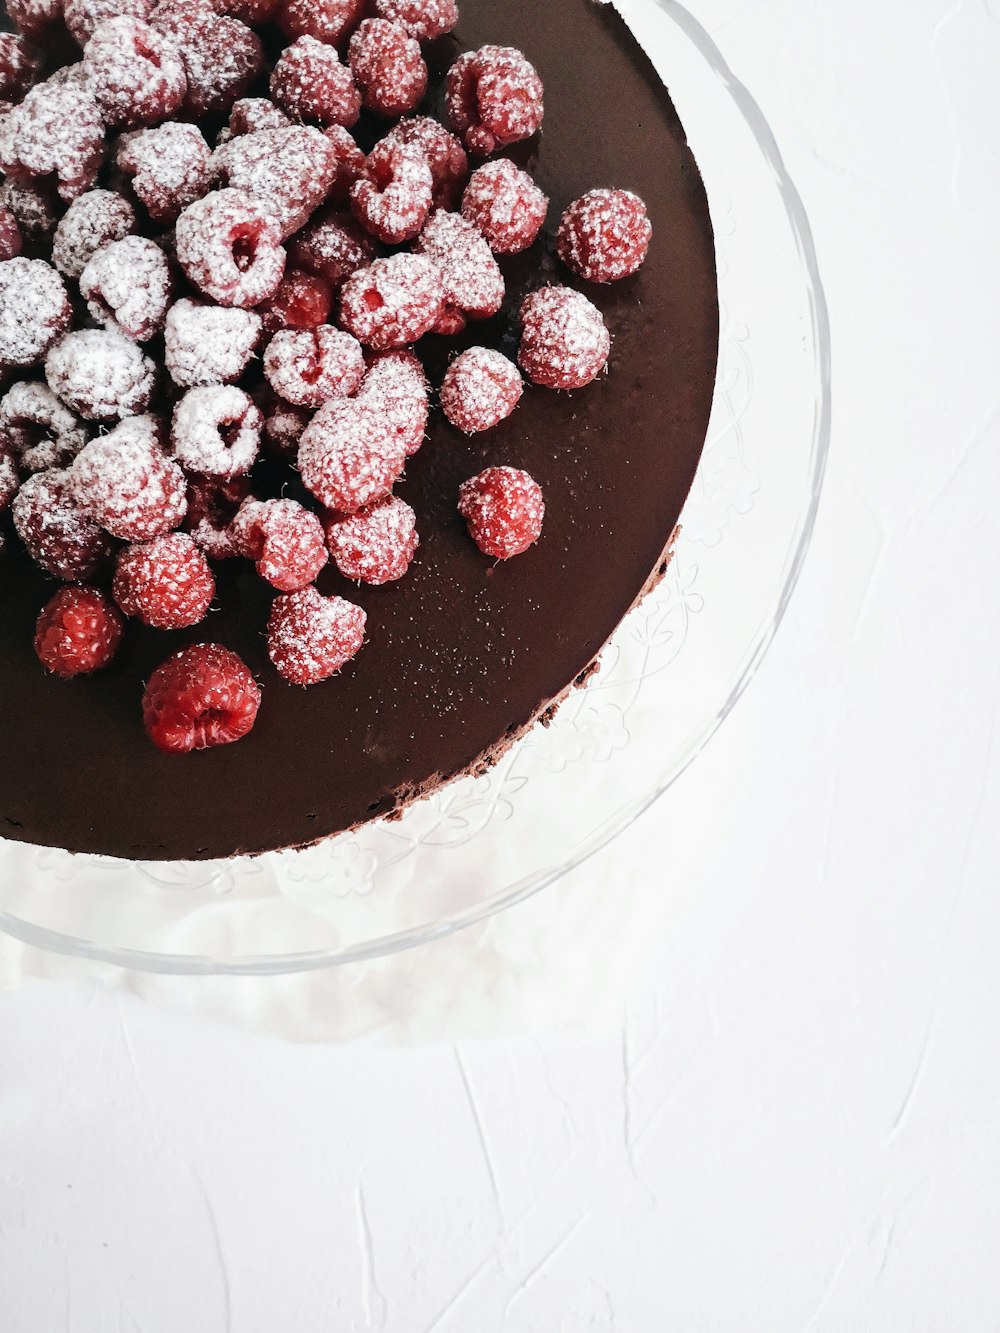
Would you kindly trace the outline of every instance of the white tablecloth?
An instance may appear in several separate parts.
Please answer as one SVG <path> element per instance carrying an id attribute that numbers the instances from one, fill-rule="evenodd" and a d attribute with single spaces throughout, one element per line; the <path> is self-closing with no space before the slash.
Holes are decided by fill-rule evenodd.
<path id="1" fill-rule="evenodd" d="M 1000 1317 L 1000 1112 L 1000 820 L 998 573 L 1000 472 L 998 288 L 1000 2 L 996 0 L 882 0 L 838 6 L 813 0 L 692 0 L 691 7 L 762 105 L 808 206 L 831 305 L 835 356 L 834 454 L 812 555 L 778 642 L 734 716 L 672 794 L 671 844 L 664 847 L 656 808 L 560 891 L 558 917 L 543 897 L 481 933 L 392 961 L 384 976 L 387 1043 L 381 1048 L 301 1045 L 202 1021 L 200 1006 L 231 1004 L 262 1029 L 288 999 L 286 983 L 171 983 L 145 999 L 83 979 L 32 979 L 0 998 L 0 1328 L 5 1333 L 432 1333 L 945 1333 L 995 1333 Z M 468 959 L 485 946 L 509 956 L 509 970 L 485 997 Z M 453 991 L 430 1011 L 419 1003 L 429 977 L 454 976 Z M 610 899 L 622 903 L 618 930 L 594 932 Z M 329 1004 L 350 1004 L 350 986 L 339 980 Z M 23 960 L 5 954 L 11 981 Z"/>

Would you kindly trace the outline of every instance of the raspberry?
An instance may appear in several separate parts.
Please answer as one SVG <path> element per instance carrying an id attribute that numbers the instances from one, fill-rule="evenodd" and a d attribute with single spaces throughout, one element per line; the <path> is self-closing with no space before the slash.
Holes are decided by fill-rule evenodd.
<path id="1" fill-rule="evenodd" d="M 435 262 L 441 274 L 445 291 L 445 308 L 437 330 L 443 333 L 459 333 L 465 326 L 466 318 L 483 319 L 491 317 L 501 309 L 505 295 L 505 285 L 502 273 L 488 245 L 476 228 L 459 214 L 438 211 L 429 220 L 415 247 L 418 253 L 423 254 Z"/>
<path id="2" fill-rule="evenodd" d="M 154 222 L 173 223 L 183 209 L 207 193 L 210 179 L 210 150 L 197 126 L 171 121 L 156 127 L 125 134 L 119 139 L 116 154 L 116 166 L 131 178 L 132 189 Z"/>
<path id="3" fill-rule="evenodd" d="M 20 101 L 38 76 L 41 62 L 37 54 L 22 37 L 3 31 L 0 35 L 0 103 L 15 103 Z"/>
<path id="4" fill-rule="evenodd" d="M 406 455 L 392 426 L 371 403 L 355 400 L 333 400 L 322 408 L 302 434 L 299 447 L 298 466 L 304 483 L 325 507 L 347 514 L 354 513 L 388 494 L 403 472 Z"/>
<path id="5" fill-rule="evenodd" d="M 294 39 L 306 34 L 332 46 L 339 46 L 350 34 L 364 16 L 367 0 L 284 0 L 279 5 L 276 17 L 279 25 L 287 37 Z"/>
<path id="6" fill-rule="evenodd" d="M 206 616 L 215 593 L 215 581 L 204 555 L 188 533 L 173 532 L 143 544 L 126 547 L 119 555 L 111 590 L 118 605 L 127 616 L 138 619 L 152 628 L 170 630 L 185 628 L 201 622 Z"/>
<path id="7" fill-rule="evenodd" d="M 20 484 L 20 480 L 16 460 L 7 443 L 0 437 L 0 513 L 4 512 L 10 505 L 16 495 Z"/>
<path id="8" fill-rule="evenodd" d="M 61 588 L 50 600 L 38 618 L 34 647 L 40 662 L 51 673 L 67 679 L 83 674 L 89 674 L 108 666 L 116 654 L 123 635 L 123 621 L 113 603 L 97 588 L 77 585 Z"/>
<path id="9" fill-rule="evenodd" d="M 511 467 L 492 467 L 465 482 L 460 489 L 458 511 L 467 521 L 470 534 L 483 553 L 498 559 L 507 559 L 525 552 L 541 535 L 545 509 L 541 488 L 528 473 Z"/>
<path id="10" fill-rule="evenodd" d="M 322 214 L 292 240 L 288 251 L 293 263 L 321 277 L 335 290 L 340 288 L 353 274 L 369 265 L 376 255 L 373 243 L 349 214 L 333 212 Z"/>
<path id="11" fill-rule="evenodd" d="M 42 81 L 47 86 L 72 86 L 87 92 L 87 79 L 81 55 L 78 61 L 60 67 Z"/>
<path id="12" fill-rule="evenodd" d="M 383 116 L 396 117 L 413 110 L 419 105 L 427 89 L 428 71 L 418 43 L 401 26 L 380 18 L 364 19 L 351 38 L 349 49 L 349 62 L 366 108 Z"/>
<path id="13" fill-rule="evenodd" d="M 262 418 L 258 408 L 244 391 L 231 384 L 191 388 L 174 409 L 171 437 L 174 455 L 185 469 L 209 477 L 226 479 L 246 474 L 258 456 Z"/>
<path id="14" fill-rule="evenodd" d="M 72 203 L 56 229 L 52 250 L 52 262 L 66 277 L 79 278 L 87 264 L 97 251 L 111 242 L 123 239 L 134 232 L 136 224 L 134 209 L 127 200 L 112 191 L 97 189 L 82 195 Z"/>
<path id="15" fill-rule="evenodd" d="M 233 541 L 239 554 L 255 561 L 258 574 L 281 592 L 297 592 L 311 584 L 327 563 L 328 555 L 322 523 L 316 515 L 293 500 L 282 499 L 266 501 L 247 500 L 235 517 L 232 527 Z"/>
<path id="16" fill-rule="evenodd" d="M 373 361 L 365 377 L 357 398 L 375 408 L 395 432 L 399 443 L 407 456 L 416 453 L 424 443 L 429 413 L 429 403 L 427 383 L 423 368 L 418 358 L 411 351 L 396 351 L 382 354 Z"/>
<path id="17" fill-rule="evenodd" d="M 363 609 L 339 597 L 324 598 L 314 586 L 301 591 L 282 595 L 275 599 L 268 622 L 267 633 L 268 652 L 278 672 L 291 683 L 305 686 L 316 684 L 337 674 L 362 648 L 367 617 Z"/>
<path id="18" fill-rule="evenodd" d="M 387 244 L 398 244 L 418 236 L 431 209 L 433 200 L 433 179 L 426 156 L 418 146 L 382 140 L 373 150 L 368 159 L 364 178 L 358 180 L 350 190 L 353 213 L 368 232 Z"/>
<path id="19" fill-rule="evenodd" d="M 265 331 L 272 334 L 284 329 L 313 329 L 328 322 L 334 299 L 329 285 L 322 277 L 291 267 L 286 272 L 276 293 L 259 307 Z"/>
<path id="20" fill-rule="evenodd" d="M 623 279 L 635 273 L 645 261 L 652 235 L 652 230 L 644 202 L 634 194 L 623 190 L 601 189 L 591 191 L 570 205 L 562 217 L 557 238 L 557 252 L 561 260 L 578 276 L 596 283 L 609 283 Z"/>
<path id="21" fill-rule="evenodd" d="M 21 232 L 15 217 L 8 209 L 0 208 L 0 262 L 5 262 L 20 255 L 22 244 Z"/>
<path id="22" fill-rule="evenodd" d="M 80 47 L 85 47 L 97 26 L 105 20 L 116 17 L 127 16 L 144 21 L 148 18 L 153 6 L 153 0 L 64 0 L 63 15 L 68 30 Z"/>
<path id="23" fill-rule="evenodd" d="M 285 252 L 280 243 L 280 228 L 265 202 L 245 190 L 223 189 L 195 202 L 181 213 L 176 226 L 177 258 L 189 280 L 205 294 L 221 305 L 245 307 L 256 305 L 274 294 L 280 283 L 285 264 Z"/>
<path id="24" fill-rule="evenodd" d="M 277 0 L 215 0 L 214 8 L 220 13 L 238 20 L 251 27 L 265 23 L 271 20 L 277 7 Z"/>
<path id="25" fill-rule="evenodd" d="M 8 180 L 0 183 L 0 207 L 12 214 L 24 240 L 31 242 L 43 242 L 55 231 L 57 223 L 57 210 L 53 191 L 44 183 L 25 180 Z M 0 127 L 0 139 L 2 139 L 2 127 Z"/>
<path id="26" fill-rule="evenodd" d="M 0 446 L 4 442 L 17 457 L 22 471 L 35 472 L 68 465 L 86 444 L 86 434 L 79 420 L 62 404 L 45 384 L 23 381 L 13 385 L 0 403 Z"/>
<path id="27" fill-rule="evenodd" d="M 335 49 L 307 35 L 300 37 L 284 51 L 277 63 L 270 80 L 270 91 L 275 101 L 288 115 L 297 120 L 315 120 L 324 125 L 338 124 L 345 127 L 353 126 L 358 120 L 361 109 L 361 96 L 350 69 L 341 63 Z"/>
<path id="28" fill-rule="evenodd" d="M 217 14 L 217 8 L 212 0 L 158 0 L 150 14 L 149 21 L 157 30 L 168 36 L 179 46 L 186 33 L 200 21 Z"/>
<path id="29" fill-rule="evenodd" d="M 161 444 L 159 423 L 150 416 L 128 418 L 108 434 L 89 443 L 76 458 L 70 470 L 72 493 L 82 511 L 115 537 L 130 542 L 144 542 L 172 531 L 180 525 L 187 511 L 186 482 L 180 468 L 165 456 Z"/>
<path id="30" fill-rule="evenodd" d="M 46 30 L 60 19 L 62 14 L 62 0 L 7 0 L 5 7 L 9 17 L 21 32 L 30 38 L 34 38 L 46 35 Z"/>
<path id="31" fill-rule="evenodd" d="M 423 151 L 432 174 L 434 207 L 453 210 L 457 207 L 469 173 L 468 157 L 460 142 L 436 121 L 428 117 L 412 117 L 401 121 L 390 131 L 383 142 L 415 145 Z"/>
<path id="32" fill-rule="evenodd" d="M 185 67 L 173 44 L 142 19 L 122 15 L 99 23 L 86 46 L 83 60 L 88 86 L 107 124 L 116 127 L 154 124 L 169 118 L 182 106 L 187 90 Z"/>
<path id="33" fill-rule="evenodd" d="M 116 330 L 83 330 L 70 333 L 51 349 L 46 359 L 45 372 L 48 385 L 64 403 L 79 415 L 89 420 L 108 422 L 143 413 L 149 405 L 155 384 L 155 370 L 152 362 L 135 343 Z"/>
<path id="34" fill-rule="evenodd" d="M 499 148 L 531 137 L 540 129 L 544 112 L 544 87 L 535 69 L 519 50 L 487 44 L 478 51 L 462 55 L 449 72 L 446 82 L 446 121 L 470 151 L 487 157 Z"/>
<path id="35" fill-rule="evenodd" d="M 532 245 L 545 222 L 549 200 L 530 176 L 507 159 L 497 159 L 482 166 L 473 175 L 463 196 L 461 207 L 462 215 L 479 229 L 494 252 L 500 254 L 520 253 Z"/>
<path id="36" fill-rule="evenodd" d="M 234 104 L 230 114 L 228 126 L 232 135 L 236 137 L 265 130 L 286 127 L 292 123 L 288 116 L 270 100 L 263 98 L 242 98 Z"/>
<path id="37" fill-rule="evenodd" d="M 264 434 L 267 445 L 275 452 L 294 461 L 297 457 L 300 437 L 312 418 L 312 414 L 306 410 L 278 401 L 269 408 L 265 416 Z"/>
<path id="38" fill-rule="evenodd" d="M 360 343 L 350 335 L 326 324 L 314 329 L 281 331 L 274 335 L 264 355 L 264 373 L 274 391 L 292 405 L 317 408 L 332 399 L 352 396 L 360 386 L 366 369 Z"/>
<path id="39" fill-rule="evenodd" d="M 247 735 L 255 723 L 261 700 L 260 689 L 248 668 L 237 655 L 217 644 L 198 644 L 176 652 L 155 670 L 146 686 L 142 704 L 145 729 L 155 745 L 165 753 L 180 754 L 235 742 Z"/>
<path id="40" fill-rule="evenodd" d="M 407 572 L 419 543 L 414 510 L 398 497 L 390 497 L 352 516 L 332 519 L 327 525 L 327 539 L 331 557 L 343 577 L 378 586 L 402 578 Z"/>
<path id="41" fill-rule="evenodd" d="M 444 309 L 444 291 L 440 272 L 436 264 L 424 256 L 399 254 L 389 258 L 376 260 L 369 266 L 353 274 L 344 285 L 341 295 L 341 322 L 360 342 L 376 351 L 388 350 L 415 342 L 438 324 Z"/>
<path id="42" fill-rule="evenodd" d="M 458 21 L 458 10 L 455 0 L 375 0 L 375 12 L 380 17 L 391 21 L 404 28 L 410 36 L 420 41 L 434 40 L 454 30 Z"/>
<path id="43" fill-rule="evenodd" d="M 351 186 L 364 174 L 366 163 L 365 154 L 358 146 L 350 132 L 341 125 L 333 124 L 325 128 L 324 135 L 333 147 L 336 158 L 336 174 L 327 195 L 328 201 L 343 203 L 348 202 Z"/>
<path id="44" fill-rule="evenodd" d="M 166 316 L 165 337 L 165 363 L 174 383 L 185 388 L 235 381 L 243 374 L 256 346 L 262 326 L 260 315 L 248 310 L 203 305 L 183 298 L 170 308 Z"/>
<path id="45" fill-rule="evenodd" d="M 0 127 L 0 168 L 14 179 L 55 176 L 59 195 L 67 204 L 86 191 L 94 182 L 103 159 L 105 138 L 104 126 L 98 105 L 88 91 L 71 85 L 40 84 L 30 90 L 22 103 L 8 114 Z"/>
<path id="46" fill-rule="evenodd" d="M 187 515 L 183 526 L 210 561 L 233 558 L 238 554 L 232 538 L 231 525 L 241 505 L 249 497 L 249 485 L 246 478 L 239 477 L 226 481 L 212 481 L 200 478 L 189 480 L 187 492 Z"/>
<path id="47" fill-rule="evenodd" d="M 132 236 L 105 246 L 90 260 L 79 279 L 80 291 L 94 320 L 109 327 L 117 327 L 137 342 L 148 341 L 162 330 L 170 301 L 172 282 L 168 260 L 161 249 L 151 240 Z"/>
<path id="48" fill-rule="evenodd" d="M 0 263 L 0 366 L 28 366 L 41 362 L 52 345 L 69 327 L 71 315 L 69 300 L 62 280 L 56 270 L 43 261 L 17 257 Z"/>
<path id="49" fill-rule="evenodd" d="M 441 407 L 450 423 L 467 435 L 491 429 L 509 417 L 516 407 L 523 393 L 523 382 L 517 367 L 498 351 L 476 347 L 463 352 L 450 366 L 445 376 L 440 393 Z"/>
<path id="50" fill-rule="evenodd" d="M 34 474 L 24 482 L 13 501 L 12 510 L 14 525 L 29 554 L 47 572 L 66 581 L 89 579 L 105 564 L 112 550 L 110 537 L 82 513 L 72 497 L 70 478 L 66 472 L 53 469 Z"/>
<path id="51" fill-rule="evenodd" d="M 313 211 L 324 201 L 339 171 L 338 148 L 315 127 L 293 126 L 287 128 L 262 131 L 236 138 L 215 151 L 211 166 L 224 184 L 249 193 L 266 206 L 281 227 L 282 241 L 305 225 Z"/>
<path id="52" fill-rule="evenodd" d="M 196 117 L 228 114 L 235 102 L 244 96 L 264 66 L 264 54 L 260 39 L 250 28 L 236 19 L 214 13 L 208 5 L 183 2 L 160 4 L 151 16 L 150 23 L 176 42 L 187 76 L 187 93 L 184 104 L 185 110 Z"/>
<path id="53" fill-rule="evenodd" d="M 521 307 L 522 334 L 518 357 L 520 365 L 534 383 L 555 389 L 577 389 L 590 383 L 605 369 L 610 351 L 610 335 L 599 310 L 582 294 L 564 287 L 550 286 L 530 294 Z"/>

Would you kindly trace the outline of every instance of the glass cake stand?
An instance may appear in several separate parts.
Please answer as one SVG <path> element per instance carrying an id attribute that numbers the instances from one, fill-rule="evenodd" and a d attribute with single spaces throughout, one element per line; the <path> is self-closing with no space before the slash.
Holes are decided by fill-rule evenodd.
<path id="1" fill-rule="evenodd" d="M 563 705 L 551 727 L 532 730 L 485 778 L 459 780 L 393 822 L 380 822 L 305 851 L 212 863 L 135 864 L 0 841 L 0 930 L 42 949 L 165 974 L 278 975 L 374 958 L 449 934 L 534 894 L 588 858 L 662 795 L 701 751 L 739 699 L 766 653 L 794 589 L 812 532 L 825 468 L 830 428 L 829 325 L 808 222 L 762 114 L 692 15 L 672 0 L 620 0 L 619 7 L 669 88 L 704 174 L 717 233 L 722 314 L 721 365 L 708 443 L 684 517 L 674 563 L 660 588 L 626 619 L 604 654 L 602 671 Z"/>

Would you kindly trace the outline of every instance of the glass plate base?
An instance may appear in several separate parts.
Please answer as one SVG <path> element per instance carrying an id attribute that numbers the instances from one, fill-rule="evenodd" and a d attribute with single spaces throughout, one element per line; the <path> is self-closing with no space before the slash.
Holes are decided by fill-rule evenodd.
<path id="1" fill-rule="evenodd" d="M 618 6 L 667 84 L 705 178 L 717 237 L 722 318 L 721 365 L 707 446 L 683 520 L 674 562 L 660 588 L 626 619 L 602 657 L 602 670 L 564 704 L 551 726 L 530 732 L 486 777 L 457 781 L 393 822 L 379 822 L 308 850 L 214 863 L 136 864 L 0 842 L 0 930 L 43 949 L 163 974 L 278 975 L 377 957 L 452 933 L 537 892 L 592 855 L 666 791 L 703 748 L 745 690 L 773 637 L 795 586 L 815 520 L 830 439 L 830 369 L 828 320 L 807 218 L 760 111 L 691 14 L 672 0 L 621 0 Z"/>

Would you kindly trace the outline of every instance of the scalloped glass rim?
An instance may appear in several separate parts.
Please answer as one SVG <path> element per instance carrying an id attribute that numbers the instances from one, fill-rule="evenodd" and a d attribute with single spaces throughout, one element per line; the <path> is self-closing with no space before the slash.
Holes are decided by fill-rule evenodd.
<path id="1" fill-rule="evenodd" d="M 772 185 L 776 188 L 797 254 L 810 326 L 813 384 L 811 436 L 808 442 L 808 496 L 789 528 L 780 575 L 768 590 L 766 605 L 753 634 L 733 661 L 728 692 L 696 724 L 660 774 L 640 793 L 610 811 L 567 853 L 538 867 L 464 909 L 398 931 L 383 933 L 338 949 L 219 958 L 199 953 L 171 953 L 101 944 L 0 909 L 0 929 L 20 941 L 51 952 L 94 960 L 152 973 L 182 975 L 277 975 L 318 970 L 347 963 L 370 960 L 426 943 L 472 925 L 540 891 L 591 857 L 663 795 L 700 753 L 742 696 L 769 648 L 795 588 L 813 532 L 829 449 L 831 421 L 831 365 L 829 319 L 812 236 L 804 207 L 761 110 L 745 87 L 737 80 L 707 32 L 683 6 L 673 0 L 621 0 L 617 7 L 641 36 L 642 21 L 656 14 L 672 23 L 721 86 L 754 140 Z"/>

